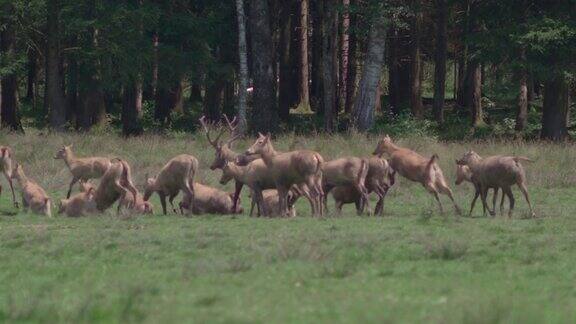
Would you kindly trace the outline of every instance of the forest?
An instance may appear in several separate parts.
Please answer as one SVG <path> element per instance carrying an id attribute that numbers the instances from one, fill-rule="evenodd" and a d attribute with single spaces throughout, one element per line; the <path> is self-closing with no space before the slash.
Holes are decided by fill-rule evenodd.
<path id="1" fill-rule="evenodd" d="M 345 131 L 431 134 L 447 139 L 486 137 L 514 137 L 559 141 L 567 139 L 573 129 L 568 114 L 573 107 L 570 100 L 576 93 L 574 74 L 576 70 L 576 0 L 386 0 L 228 0 L 0 0 L 0 34 L 1 126 L 20 133 L 31 127 L 60 132 L 82 132 L 111 129 L 125 136 L 137 136 L 146 132 L 193 131 L 198 128 L 198 118 L 203 115 L 212 122 L 220 122 L 222 114 L 238 117 L 242 130 L 252 132 L 341 132 Z"/>

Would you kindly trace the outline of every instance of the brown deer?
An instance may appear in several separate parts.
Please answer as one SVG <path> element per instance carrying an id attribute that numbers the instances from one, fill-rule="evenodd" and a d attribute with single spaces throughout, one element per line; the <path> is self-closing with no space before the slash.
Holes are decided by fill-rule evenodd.
<path id="1" fill-rule="evenodd" d="M 510 207 L 508 217 L 512 216 L 515 201 L 512 192 L 511 187 L 516 184 L 520 189 L 524 196 L 530 208 L 530 213 L 532 217 L 536 216 L 534 212 L 530 201 L 526 183 L 526 178 L 524 169 L 520 161 L 526 161 L 530 162 L 533 161 L 525 157 L 511 156 L 492 156 L 485 158 L 480 157 L 475 151 L 468 151 L 462 158 L 457 161 L 458 164 L 468 166 L 472 173 L 471 179 L 479 191 L 484 208 L 488 209 L 489 213 L 494 217 L 495 211 L 489 209 L 486 201 L 487 189 L 496 187 L 501 188 L 508 198 Z"/>
<path id="2" fill-rule="evenodd" d="M 323 216 L 323 203 L 322 176 L 322 167 L 324 160 L 320 154 L 316 152 L 307 150 L 301 150 L 282 153 L 276 152 L 270 139 L 271 135 L 267 135 L 259 134 L 259 138 L 254 143 L 246 152 L 246 155 L 260 154 L 264 162 L 268 167 L 276 185 L 280 199 L 280 208 L 282 215 L 286 215 L 288 211 L 288 193 L 293 185 L 300 185 L 305 184 L 309 190 L 307 194 L 312 202 L 312 214 L 318 216 Z"/>
<path id="3" fill-rule="evenodd" d="M 136 199 L 135 201 L 131 195 L 124 195 L 121 199 L 119 203 L 120 207 L 125 209 L 134 211 L 135 213 L 142 214 L 153 214 L 153 205 L 148 201 L 144 201 L 143 197 L 138 191 L 136 195 Z"/>
<path id="4" fill-rule="evenodd" d="M 461 214 L 460 209 L 453 198 L 453 194 L 445 179 L 442 171 L 437 163 L 438 156 L 434 155 L 432 158 L 428 159 L 409 149 L 400 147 L 394 144 L 387 134 L 383 139 L 379 141 L 373 155 L 381 156 L 385 153 L 389 155 L 389 163 L 392 169 L 404 177 L 412 181 L 421 183 L 435 198 L 439 205 L 440 210 L 443 214 L 443 208 L 438 193 L 446 194 L 452 202 L 457 213 Z"/>
<path id="5" fill-rule="evenodd" d="M 368 192 L 365 186 L 365 183 L 369 168 L 368 160 L 356 157 L 343 157 L 323 163 L 322 170 L 324 201 L 324 208 L 327 208 L 327 195 L 335 186 L 352 186 L 360 193 L 362 205 L 367 205 L 370 209 L 369 205 Z"/>
<path id="6" fill-rule="evenodd" d="M 262 191 L 262 204 L 266 210 L 270 212 L 268 215 L 270 216 L 275 215 L 282 215 L 280 209 L 278 190 L 274 189 L 268 189 Z M 298 197 L 295 195 L 294 191 L 290 191 L 288 199 L 288 217 L 296 217 L 296 210 L 294 204 Z M 251 205 L 250 216 L 252 216 L 254 207 L 254 200 Z"/>
<path id="7" fill-rule="evenodd" d="M 175 197 L 181 190 L 185 196 L 184 200 L 187 201 L 187 204 L 193 203 L 195 194 L 193 185 L 195 175 L 198 170 L 198 160 L 192 155 L 183 154 L 175 157 L 167 162 L 156 177 L 147 179 L 144 196 L 144 201 L 148 201 L 152 194 L 155 192 L 159 195 L 164 215 L 167 215 L 166 204 L 166 197 L 168 197 L 174 209 L 172 202 Z"/>
<path id="8" fill-rule="evenodd" d="M 471 182 L 474 186 L 475 190 L 475 194 L 473 199 L 471 205 L 470 211 L 468 216 L 471 216 L 477 199 L 480 195 L 480 191 L 478 186 L 473 182 L 472 177 L 472 172 L 467 165 L 458 165 L 459 161 L 456 159 L 456 179 L 455 184 L 460 185 L 464 181 Z M 493 187 L 493 210 L 495 210 L 499 187 Z M 500 209 L 502 214 L 504 202 L 506 195 L 503 193 L 500 204 Z M 486 209 L 483 205 L 483 215 L 486 216 Z"/>
<path id="9" fill-rule="evenodd" d="M 189 210 L 195 215 L 208 214 L 217 214 L 221 215 L 242 213 L 243 209 L 240 207 L 235 207 L 233 201 L 233 193 L 229 193 L 200 183 L 194 183 L 194 196 L 191 208 L 190 206 L 190 201 L 185 199 L 180 203 L 180 207 L 182 214 L 184 209 Z"/>
<path id="10" fill-rule="evenodd" d="M 70 198 L 72 188 L 77 181 L 87 181 L 91 179 L 96 179 L 102 177 L 106 171 L 110 168 L 111 162 L 109 158 L 99 157 L 77 158 L 72 150 L 72 145 L 64 146 L 56 153 L 54 159 L 63 159 L 73 176 L 66 198 Z"/>
<path id="11" fill-rule="evenodd" d="M 87 182 L 80 182 L 81 192 L 74 195 L 67 199 L 61 199 L 60 201 L 58 213 L 61 214 L 65 214 L 69 217 L 79 217 L 97 212 L 96 203 L 94 199 L 95 190 L 94 186 Z"/>
<path id="12" fill-rule="evenodd" d="M 34 213 L 51 217 L 51 201 L 43 188 L 26 176 L 22 167 L 20 164 L 16 164 L 11 176 L 15 180 L 19 183 L 22 195 L 22 204 L 25 211 L 29 208 Z"/>
<path id="13" fill-rule="evenodd" d="M 16 200 L 15 193 L 11 176 L 12 174 L 13 156 L 13 152 L 11 148 L 7 146 L 0 146 L 0 170 L 4 175 L 8 182 L 9 183 L 12 194 L 13 203 L 15 208 L 18 208 L 18 203 Z M 2 187 L 0 184 L 0 194 L 2 191 Z"/>
<path id="14" fill-rule="evenodd" d="M 132 193 L 133 199 L 136 200 L 137 190 L 133 183 L 131 175 L 131 169 L 127 162 L 118 158 L 111 159 L 111 165 L 101 178 L 99 184 L 94 193 L 94 200 L 98 211 L 102 212 L 111 207 L 114 203 L 127 194 Z M 119 212 L 121 207 L 119 203 L 118 208 Z"/>

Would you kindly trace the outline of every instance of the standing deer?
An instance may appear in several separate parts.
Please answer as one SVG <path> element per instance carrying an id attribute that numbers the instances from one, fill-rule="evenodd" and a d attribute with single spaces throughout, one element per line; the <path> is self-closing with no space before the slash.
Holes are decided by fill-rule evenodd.
<path id="1" fill-rule="evenodd" d="M 12 193 L 13 203 L 15 208 L 18 208 L 18 202 L 16 201 L 15 192 L 13 186 L 12 178 L 13 152 L 11 148 L 7 146 L 0 146 L 0 170 L 4 175 L 9 184 Z M 2 191 L 2 187 L 0 184 L 0 194 Z"/>
<path id="2" fill-rule="evenodd" d="M 174 211 L 173 199 L 180 191 L 184 192 L 186 204 L 193 204 L 195 194 L 193 185 L 195 175 L 198 169 L 198 160 L 192 155 L 183 154 L 175 157 L 167 162 L 156 177 L 147 179 L 144 197 L 144 201 L 148 201 L 152 194 L 155 192 L 159 195 L 164 215 L 167 215 L 166 204 L 166 197 L 168 197 Z"/>
<path id="3" fill-rule="evenodd" d="M 127 162 L 118 158 L 116 158 L 111 160 L 111 165 L 101 178 L 100 182 L 94 193 L 94 200 L 98 211 L 102 212 L 109 208 L 117 201 L 129 193 L 132 193 L 133 199 L 136 200 L 137 190 L 134 185 L 131 176 L 131 169 Z M 121 206 L 119 203 L 118 207 L 118 211 L 120 211 Z"/>
<path id="4" fill-rule="evenodd" d="M 333 160 L 324 163 L 322 169 L 324 199 L 323 203 L 325 208 L 327 208 L 327 195 L 335 186 L 352 186 L 360 193 L 361 203 L 363 205 L 367 205 L 370 210 L 369 203 L 368 192 L 365 186 L 365 183 L 369 167 L 368 160 L 356 157 L 344 157 Z"/>
<path id="5" fill-rule="evenodd" d="M 276 152 L 270 139 L 271 135 L 267 135 L 259 134 L 259 138 L 254 143 L 246 152 L 246 155 L 260 154 L 264 162 L 268 167 L 276 185 L 280 199 L 280 208 L 282 215 L 286 215 L 288 211 L 288 193 L 292 186 L 305 184 L 309 190 L 306 193 L 312 202 L 312 214 L 316 216 L 323 216 L 323 198 L 324 194 L 322 188 L 322 167 L 324 160 L 320 154 L 316 152 L 307 150 L 300 150 L 283 153 Z"/>
<path id="6" fill-rule="evenodd" d="M 35 213 L 51 217 L 51 201 L 43 188 L 26 176 L 22 167 L 20 164 L 16 164 L 11 177 L 19 183 L 22 195 L 22 204 L 25 211 L 29 208 Z"/>
<path id="7" fill-rule="evenodd" d="M 99 157 L 77 158 L 72 151 L 72 145 L 64 146 L 56 153 L 54 159 L 63 159 L 73 176 L 66 198 L 70 198 L 72 188 L 77 181 L 87 181 L 91 179 L 96 179 L 102 177 L 111 166 L 111 162 L 109 158 Z"/>
<path id="8" fill-rule="evenodd" d="M 467 165 L 460 165 L 458 160 L 456 160 L 456 179 L 455 184 L 460 185 L 464 181 L 471 182 L 474 186 L 475 190 L 475 194 L 473 199 L 471 205 L 470 211 L 468 216 L 471 216 L 477 199 L 480 195 L 480 190 L 478 185 L 473 182 L 472 176 L 472 172 Z M 493 187 L 493 210 L 495 210 L 499 187 Z M 504 201 L 506 196 L 503 192 L 501 199 L 500 206 L 501 213 L 503 209 Z M 483 215 L 486 216 L 486 209 L 483 204 Z"/>
<path id="9" fill-rule="evenodd" d="M 524 169 L 520 161 L 526 161 L 531 162 L 529 158 L 513 156 L 492 156 L 485 158 L 480 157 L 475 151 L 468 151 L 461 159 L 456 162 L 461 165 L 467 165 L 470 169 L 472 173 L 472 181 L 479 190 L 484 208 L 488 209 L 489 213 L 494 217 L 495 211 L 489 209 L 487 205 L 486 198 L 488 188 L 493 188 L 497 187 L 502 188 L 503 192 L 508 196 L 510 207 L 508 217 L 512 216 L 515 201 L 511 189 L 514 184 L 518 185 L 526 200 L 530 209 L 530 213 L 532 217 L 536 216 L 533 210 L 526 185 L 526 178 Z"/>
<path id="10" fill-rule="evenodd" d="M 383 139 L 379 141 L 377 146 L 373 154 L 381 157 L 385 152 L 390 157 L 389 162 L 392 169 L 404 177 L 412 181 L 421 183 L 435 198 L 438 203 L 441 212 L 443 213 L 443 208 L 438 193 L 446 194 L 452 202 L 457 213 L 461 214 L 460 209 L 454 200 L 452 191 L 448 186 L 442 171 L 437 163 L 438 156 L 434 155 L 432 158 L 428 159 L 409 149 L 400 147 L 394 144 L 387 134 Z"/>

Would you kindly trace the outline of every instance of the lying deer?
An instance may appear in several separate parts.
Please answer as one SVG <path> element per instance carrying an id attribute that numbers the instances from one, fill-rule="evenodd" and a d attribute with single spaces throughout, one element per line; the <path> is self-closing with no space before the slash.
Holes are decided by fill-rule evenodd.
<path id="1" fill-rule="evenodd" d="M 189 210 L 195 215 L 208 214 L 218 214 L 222 215 L 243 213 L 243 209 L 240 207 L 235 207 L 233 201 L 234 194 L 222 191 L 222 190 L 198 183 L 193 183 L 194 191 L 194 196 L 192 204 L 192 208 L 190 208 L 189 200 L 184 199 L 180 204 L 180 207 L 182 214 L 184 209 Z"/>
<path id="2" fill-rule="evenodd" d="M 121 208 L 134 211 L 135 213 L 142 214 L 153 214 L 153 205 L 148 201 L 144 201 L 143 197 L 138 191 L 136 194 L 136 200 L 133 199 L 133 196 L 129 195 L 125 195 L 120 199 L 119 206 Z"/>
<path id="3" fill-rule="evenodd" d="M 366 177 L 365 186 L 368 193 L 369 194 L 374 192 L 378 197 L 378 199 L 374 213 L 376 215 L 383 215 L 383 204 L 388 191 L 394 184 L 394 174 L 388 164 L 387 160 L 379 157 L 374 156 L 369 158 L 368 159 L 368 173 Z M 362 194 L 353 186 L 347 185 L 349 186 L 338 186 L 332 189 L 332 195 L 336 203 L 337 212 L 341 213 L 342 205 L 350 203 L 355 203 L 358 215 L 362 214 L 364 207 L 362 199 Z"/>
<path id="4" fill-rule="evenodd" d="M 446 194 L 452 202 L 457 213 L 461 214 L 460 209 L 454 200 L 452 191 L 448 186 L 442 171 L 437 163 L 438 156 L 434 155 L 432 158 L 428 159 L 413 151 L 406 148 L 399 147 L 393 143 L 390 137 L 387 134 L 383 139 L 379 141 L 377 146 L 373 154 L 381 156 L 385 153 L 389 155 L 389 162 L 392 169 L 404 177 L 412 181 L 421 183 L 435 198 L 439 205 L 440 210 L 443 214 L 443 208 L 438 193 Z"/>
<path id="5" fill-rule="evenodd" d="M 473 199 L 471 204 L 471 208 L 469 213 L 469 217 L 471 216 L 477 199 L 480 195 L 480 191 L 478 186 L 474 185 L 472 177 L 472 172 L 467 165 L 459 165 L 456 159 L 456 179 L 455 184 L 460 185 L 464 180 L 473 184 L 475 188 L 475 195 Z M 493 199 L 493 211 L 496 207 L 496 203 L 499 187 L 494 187 Z M 502 213 L 505 197 L 506 195 L 503 193 L 500 204 L 500 209 Z M 485 217 L 486 214 L 486 208 L 483 208 L 483 213 Z"/>
<path id="6" fill-rule="evenodd" d="M 327 208 L 327 195 L 335 186 L 353 186 L 360 194 L 363 205 L 367 205 L 369 209 L 368 191 L 365 186 L 365 183 L 369 167 L 368 160 L 356 157 L 344 157 L 333 160 L 324 163 L 322 167 L 322 171 L 324 199 L 324 208 Z"/>
<path id="7" fill-rule="evenodd" d="M 54 159 L 63 159 L 73 176 L 66 198 L 70 198 L 72 188 L 77 181 L 87 181 L 91 179 L 96 179 L 101 178 L 104 174 L 111 166 L 111 162 L 109 158 L 99 157 L 77 158 L 72 151 L 72 145 L 64 146 L 56 153 Z"/>
<path id="8" fill-rule="evenodd" d="M 94 199 L 95 190 L 94 186 L 87 182 L 80 182 L 81 192 L 74 195 L 67 199 L 60 199 L 58 214 L 65 214 L 69 217 L 78 217 L 83 216 L 88 214 L 92 214 L 97 212 L 96 203 Z"/>
<path id="9" fill-rule="evenodd" d="M 16 180 L 20 185 L 22 196 L 22 204 L 25 211 L 29 208 L 31 209 L 33 213 L 39 214 L 51 217 L 51 201 L 43 188 L 26 176 L 21 165 L 16 164 L 11 176 L 13 180 Z"/>
<path id="10" fill-rule="evenodd" d="M 16 200 L 15 193 L 11 176 L 12 175 L 13 153 L 12 149 L 7 146 L 0 146 L 0 170 L 4 175 L 8 182 L 12 193 L 13 203 L 15 208 L 18 208 L 18 203 Z M 2 186 L 0 186 L 0 194 L 2 191 Z"/>
<path id="11" fill-rule="evenodd" d="M 172 202 L 174 198 L 181 190 L 185 196 L 184 199 L 188 205 L 193 202 L 195 193 L 193 184 L 195 175 L 198 169 L 198 160 L 192 155 L 183 154 L 175 157 L 167 162 L 156 177 L 147 179 L 144 196 L 144 201 L 148 201 L 152 194 L 155 192 L 159 195 L 164 215 L 167 215 L 166 204 L 166 198 L 168 196 L 174 210 Z"/>
<path id="12" fill-rule="evenodd" d="M 461 159 L 456 162 L 460 165 L 465 165 L 469 167 L 472 173 L 472 181 L 479 190 L 483 205 L 489 212 L 492 216 L 496 215 L 494 211 L 489 209 L 486 202 L 487 189 L 497 187 L 502 188 L 504 194 L 508 195 L 510 209 L 508 216 L 511 218 L 515 201 L 511 189 L 514 184 L 518 185 L 526 200 L 529 206 L 532 218 L 536 216 L 533 210 L 526 185 L 526 178 L 524 169 L 520 161 L 526 161 L 530 162 L 533 161 L 525 157 L 507 156 L 492 156 L 485 158 L 480 157 L 475 151 L 468 151 Z"/>
<path id="13" fill-rule="evenodd" d="M 262 197 L 263 195 L 262 204 L 267 211 L 271 213 L 268 215 L 282 215 L 280 209 L 278 190 L 272 189 L 262 190 Z M 295 192 L 290 190 L 288 200 L 288 217 L 296 217 L 296 209 L 294 208 L 294 204 L 298 197 L 293 193 Z M 254 206 L 254 200 L 251 206 L 250 215 L 251 217 L 253 212 Z"/>
<path id="14" fill-rule="evenodd" d="M 94 193 L 94 199 L 98 211 L 102 212 L 109 208 L 117 201 L 128 194 L 131 193 L 135 201 L 136 200 L 137 190 L 133 184 L 131 173 L 131 169 L 127 162 L 120 159 L 116 158 L 111 160 L 111 165 L 101 178 L 99 184 Z M 119 212 L 121 207 L 119 203 L 118 208 Z"/>
<path id="15" fill-rule="evenodd" d="M 260 154 L 264 162 L 269 169 L 272 177 L 276 185 L 280 199 L 280 208 L 282 215 L 286 215 L 288 211 L 288 193 L 293 185 L 297 185 L 305 184 L 309 190 L 305 192 L 308 199 L 312 201 L 312 214 L 318 216 L 323 216 L 323 198 L 324 194 L 322 188 L 322 166 L 324 161 L 321 155 L 317 152 L 306 150 L 300 150 L 284 153 L 279 153 L 275 151 L 270 138 L 270 134 L 266 135 L 259 134 L 259 137 L 251 147 L 246 151 L 246 155 Z"/>

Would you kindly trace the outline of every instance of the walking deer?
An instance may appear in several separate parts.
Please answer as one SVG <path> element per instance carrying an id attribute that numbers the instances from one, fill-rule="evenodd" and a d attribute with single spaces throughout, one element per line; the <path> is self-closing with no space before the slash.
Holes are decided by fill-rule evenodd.
<path id="1" fill-rule="evenodd" d="M 72 145 L 64 146 L 56 153 L 54 159 L 63 159 L 73 176 L 66 198 L 70 198 L 72 188 L 76 182 L 81 181 L 79 180 L 86 181 L 93 179 L 101 178 L 110 167 L 111 166 L 111 162 L 109 158 L 99 157 L 77 158 L 72 150 Z"/>
<path id="2" fill-rule="evenodd" d="M 25 211 L 29 208 L 34 213 L 51 217 L 51 201 L 43 188 L 26 176 L 22 167 L 20 164 L 16 164 L 11 176 L 15 180 L 18 182 L 21 190 L 22 198 L 22 204 Z"/>
<path id="3" fill-rule="evenodd" d="M 511 218 L 515 202 L 512 192 L 511 187 L 516 184 L 520 188 L 529 206 L 531 217 L 536 217 L 530 201 L 526 183 L 526 178 L 524 168 L 520 162 L 525 161 L 529 162 L 533 161 L 525 157 L 511 156 L 502 156 L 500 155 L 483 158 L 473 151 L 468 151 L 462 158 L 457 161 L 458 165 L 465 165 L 469 167 L 472 173 L 472 181 L 478 188 L 483 205 L 493 217 L 496 211 L 488 209 L 486 198 L 488 188 L 493 188 L 497 187 L 502 188 L 503 192 L 509 198 L 509 212 L 508 216 Z"/>
<path id="4" fill-rule="evenodd" d="M 379 141 L 373 155 L 381 156 L 385 153 L 389 155 L 390 159 L 388 160 L 390 165 L 393 170 L 409 180 L 421 183 L 435 198 L 438 203 L 440 211 L 443 213 L 443 207 L 439 197 L 439 193 L 447 195 L 452 202 L 457 213 L 461 214 L 460 209 L 453 198 L 453 194 L 445 179 L 442 171 L 437 163 L 438 156 L 435 155 L 428 159 L 409 149 L 400 147 L 394 144 L 387 134 L 383 139 Z"/>
<path id="5" fill-rule="evenodd" d="M 4 175 L 9 184 L 12 193 L 12 197 L 13 203 L 15 208 L 18 208 L 18 203 L 16 200 L 15 193 L 12 180 L 12 175 L 13 169 L 12 171 L 13 161 L 13 152 L 11 148 L 7 146 L 0 146 L 0 170 Z M 0 194 L 2 191 L 2 187 L 0 184 Z"/>
<path id="6" fill-rule="evenodd" d="M 292 186 L 305 184 L 310 191 L 305 192 L 309 197 L 312 202 L 312 214 L 316 216 L 323 216 L 323 198 L 324 194 L 322 188 L 322 167 L 324 160 L 320 154 L 316 152 L 307 150 L 300 150 L 283 153 L 276 152 L 270 139 L 271 135 L 267 135 L 259 134 L 258 138 L 250 148 L 246 151 L 246 155 L 260 154 L 264 162 L 268 167 L 276 185 L 280 199 L 280 208 L 282 215 L 286 215 L 288 211 L 288 193 Z"/>
<path id="7" fill-rule="evenodd" d="M 477 199 L 480 195 L 480 190 L 477 184 L 475 184 L 472 178 L 472 172 L 467 165 L 462 165 L 458 164 L 458 160 L 456 160 L 456 179 L 455 184 L 460 185 L 464 181 L 471 182 L 474 186 L 475 190 L 475 194 L 473 199 L 471 205 L 470 211 L 468 216 L 471 216 Z M 495 186 L 493 189 L 493 210 L 495 210 L 498 193 L 500 188 Z M 501 199 L 500 205 L 500 209 L 502 212 L 504 201 L 506 196 L 503 192 Z M 483 215 L 486 216 L 486 209 L 483 204 Z"/>
<path id="8" fill-rule="evenodd" d="M 173 201 L 174 198 L 181 190 L 185 196 L 184 199 L 188 205 L 193 203 L 195 194 L 193 185 L 195 175 L 198 170 L 198 160 L 192 155 L 183 154 L 175 157 L 168 161 L 160 171 L 156 177 L 147 179 L 144 196 L 144 201 L 148 201 L 152 194 L 155 192 L 159 195 L 164 215 L 167 215 L 166 204 L 166 198 L 167 196 L 174 210 Z"/>

